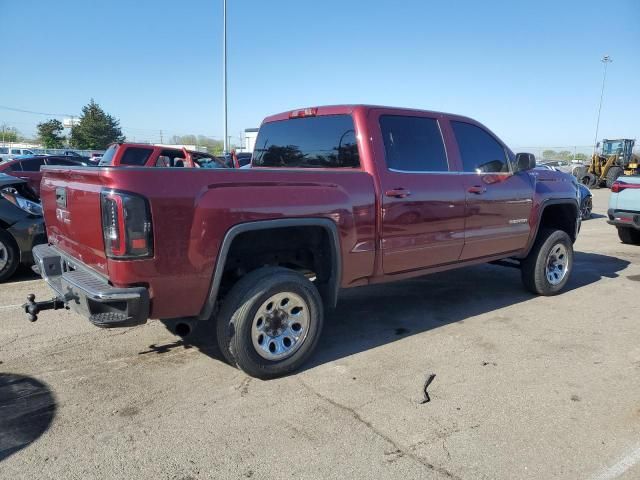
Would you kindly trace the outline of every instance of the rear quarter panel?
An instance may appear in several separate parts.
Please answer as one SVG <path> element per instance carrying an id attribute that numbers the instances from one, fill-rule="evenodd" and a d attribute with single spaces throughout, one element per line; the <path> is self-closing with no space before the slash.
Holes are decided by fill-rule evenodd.
<path id="1" fill-rule="evenodd" d="M 359 279 L 372 275 L 375 255 L 375 209 L 373 180 L 368 173 L 358 170 L 341 171 L 318 169 L 299 170 L 267 169 L 227 170 L 152 168 L 102 168 L 101 188 L 112 188 L 144 195 L 150 201 L 154 238 L 154 258 L 131 261 L 106 260 L 109 279 L 116 286 L 149 285 L 153 318 L 172 318 L 199 314 L 209 290 L 215 263 L 225 234 L 233 226 L 250 221 L 298 217 L 322 217 L 331 219 L 338 226 L 342 264 L 342 286 L 348 286 Z M 102 235 L 80 241 L 92 245 Z M 47 196 L 45 210 L 56 199 Z M 100 212 L 86 212 L 96 216 Z"/>

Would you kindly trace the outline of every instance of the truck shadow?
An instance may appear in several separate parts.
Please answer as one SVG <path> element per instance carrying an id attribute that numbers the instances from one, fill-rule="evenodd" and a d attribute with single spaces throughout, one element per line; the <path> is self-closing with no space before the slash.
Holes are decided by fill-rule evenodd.
<path id="1" fill-rule="evenodd" d="M 0 373 L 0 462 L 20 450 L 25 448 L 35 441 L 48 429 L 52 422 L 57 408 L 55 397 L 47 385 L 31 377 L 14 374 Z"/>
<path id="2" fill-rule="evenodd" d="M 469 318 L 536 298 L 522 286 L 519 269 L 485 264 L 421 277 L 414 279 L 345 290 L 341 295 L 337 308 L 327 312 L 322 337 L 315 353 L 305 365 L 303 370 L 387 344 L 407 336 L 421 333 L 450 323 L 462 323 Z M 594 253 L 576 252 L 573 273 L 564 293 L 595 283 L 603 278 L 614 278 L 631 263 L 618 258 Z M 215 341 L 215 322 L 202 322 L 196 334 L 171 344 L 150 346 L 149 350 L 140 353 L 165 353 L 175 348 L 197 348 L 208 356 L 224 361 Z M 552 313 L 541 310 L 541 314 Z"/>
<path id="3" fill-rule="evenodd" d="M 490 265 L 480 265 L 398 282 L 346 290 L 341 296 L 337 308 L 326 315 L 324 331 L 316 353 L 303 368 L 307 369 L 392 342 L 404 337 L 424 332 L 450 323 L 462 323 L 469 318 L 536 298 L 522 286 L 519 269 Z M 595 283 L 602 278 L 614 278 L 631 263 L 615 257 L 598 254 L 575 252 L 574 271 L 564 293 Z M 551 313 L 540 307 L 542 315 Z"/>

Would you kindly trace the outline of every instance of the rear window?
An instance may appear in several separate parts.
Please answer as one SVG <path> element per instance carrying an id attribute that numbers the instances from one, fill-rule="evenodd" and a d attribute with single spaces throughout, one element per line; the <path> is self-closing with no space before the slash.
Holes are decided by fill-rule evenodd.
<path id="1" fill-rule="evenodd" d="M 259 167 L 331 168 L 354 168 L 360 165 L 354 125 L 350 115 L 333 115 L 329 116 L 310 117 L 272 122 L 263 124 L 259 131 L 253 155 L 252 164 Z"/>
<path id="2" fill-rule="evenodd" d="M 112 165 L 113 159 L 118 147 L 118 145 L 111 145 L 105 152 L 100 160 L 98 164 L 100 166 L 107 166 Z"/>
<path id="3" fill-rule="evenodd" d="M 146 162 L 152 153 L 153 149 L 142 148 L 136 147 L 128 147 L 125 151 L 120 161 L 120 165 L 144 166 Z"/>

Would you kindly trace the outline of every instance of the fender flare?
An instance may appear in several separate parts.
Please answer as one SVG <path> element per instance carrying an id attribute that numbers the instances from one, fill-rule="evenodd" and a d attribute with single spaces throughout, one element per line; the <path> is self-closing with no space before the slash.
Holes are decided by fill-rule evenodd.
<path id="1" fill-rule="evenodd" d="M 342 262 L 339 235 L 337 225 L 331 220 L 327 218 L 314 218 L 291 218 L 266 220 L 243 223 L 231 227 L 226 233 L 223 239 L 215 265 L 211 283 L 205 302 L 198 316 L 198 320 L 206 320 L 210 318 L 214 311 L 223 274 L 229 251 L 234 240 L 237 236 L 245 232 L 262 230 L 304 226 L 314 226 L 323 228 L 328 233 L 332 256 L 332 267 L 328 287 L 323 293 L 327 296 L 323 297 L 327 306 L 334 307 L 337 303 L 338 293 L 340 288 L 342 271 Z"/>
<path id="2" fill-rule="evenodd" d="M 541 204 L 539 217 L 536 223 L 534 235 L 532 237 L 528 245 L 522 258 L 528 256 L 535 243 L 540 228 L 541 220 L 543 217 L 545 209 L 550 206 L 557 205 L 570 205 L 576 208 L 576 216 L 575 235 L 572 241 L 575 242 L 580 229 L 581 220 L 580 211 L 580 206 L 578 200 L 574 198 L 555 198 L 553 199 L 546 199 Z"/>

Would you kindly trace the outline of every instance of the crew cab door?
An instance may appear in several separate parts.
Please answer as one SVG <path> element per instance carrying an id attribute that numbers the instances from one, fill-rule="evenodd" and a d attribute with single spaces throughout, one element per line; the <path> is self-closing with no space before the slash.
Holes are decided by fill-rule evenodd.
<path id="1" fill-rule="evenodd" d="M 466 197 L 465 218 L 465 242 L 460 260 L 467 260 L 518 251 L 526 247 L 531 229 L 530 220 L 535 183 L 527 172 L 514 173 L 507 149 L 490 133 L 479 125 L 462 121 L 451 120 L 450 125 L 457 144 Z"/>
<path id="2" fill-rule="evenodd" d="M 464 242 L 464 207 L 465 197 L 461 176 L 450 170 L 438 116 L 430 116 L 416 112 L 401 115 L 374 109 L 370 115 L 370 131 L 379 133 L 373 136 L 374 146 L 382 196 L 381 200 L 382 214 L 381 237 L 382 267 L 385 275 L 421 269 L 458 261 Z"/>

